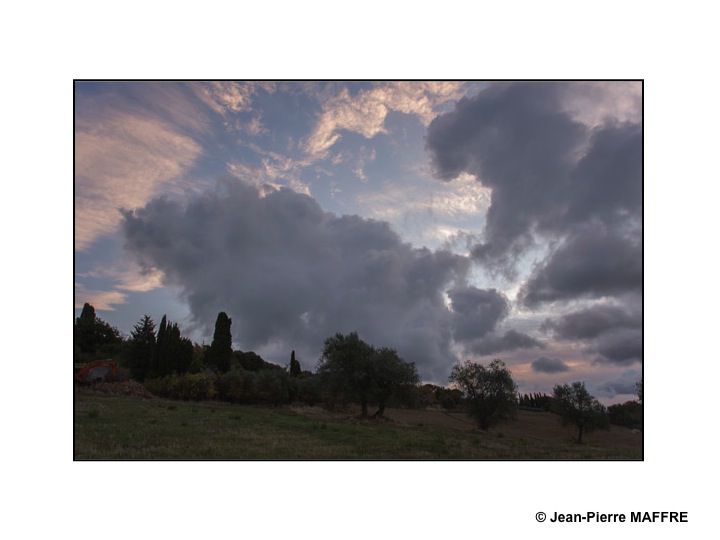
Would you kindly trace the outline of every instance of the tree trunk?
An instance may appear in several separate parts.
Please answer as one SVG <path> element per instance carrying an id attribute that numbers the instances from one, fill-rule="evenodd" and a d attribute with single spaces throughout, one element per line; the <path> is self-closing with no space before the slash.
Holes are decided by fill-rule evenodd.
<path id="1" fill-rule="evenodd" d="M 364 418 L 368 416 L 368 409 L 367 398 L 363 396 L 360 400 L 361 402 L 361 407 L 362 411 L 361 416 Z"/>
<path id="2" fill-rule="evenodd" d="M 385 405 L 385 401 L 380 401 L 378 407 L 378 409 L 373 416 L 373 417 L 377 418 L 385 416 L 384 415 Z"/>
<path id="3" fill-rule="evenodd" d="M 577 443 L 580 444 L 582 443 L 583 427 L 584 426 L 579 426 L 578 429 L 578 434 Z"/>

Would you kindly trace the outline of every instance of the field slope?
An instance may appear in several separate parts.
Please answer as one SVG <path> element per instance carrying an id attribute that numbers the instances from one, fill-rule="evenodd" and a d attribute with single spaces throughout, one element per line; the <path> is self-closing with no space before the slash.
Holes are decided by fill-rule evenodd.
<path id="1" fill-rule="evenodd" d="M 642 459 L 641 435 L 616 426 L 608 432 L 593 433 L 584 445 L 573 444 L 571 431 L 560 426 L 556 417 L 547 413 L 520 412 L 517 420 L 485 433 L 478 432 L 463 414 L 448 414 L 442 411 L 388 410 L 388 421 L 360 421 L 348 414 L 332 414 L 317 408 L 266 408 L 214 402 L 188 402 L 106 395 L 85 390 L 75 390 L 74 457 L 78 460 L 111 459 L 477 459 Z"/>

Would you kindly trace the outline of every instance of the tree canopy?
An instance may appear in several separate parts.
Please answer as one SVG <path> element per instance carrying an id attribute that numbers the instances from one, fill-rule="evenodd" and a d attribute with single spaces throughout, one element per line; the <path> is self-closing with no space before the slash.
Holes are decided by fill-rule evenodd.
<path id="1" fill-rule="evenodd" d="M 419 382 L 419 378 L 414 363 L 409 363 L 402 360 L 394 349 L 383 347 L 373 351 L 370 364 L 371 378 L 373 383 L 372 394 L 378 403 L 378 409 L 374 416 L 383 416 L 387 401 L 390 397 L 414 386 Z"/>
<path id="2" fill-rule="evenodd" d="M 208 351 L 206 363 L 216 369 L 221 373 L 225 373 L 229 371 L 231 366 L 233 355 L 232 345 L 231 326 L 232 321 L 225 312 L 220 312 L 217 316 L 213 338 L 212 342 Z"/>
<path id="3" fill-rule="evenodd" d="M 151 370 L 156 343 L 155 325 L 152 319 L 149 315 L 145 315 L 133 328 L 131 332 L 128 365 L 130 369 L 132 377 L 142 381 Z"/>
<path id="4" fill-rule="evenodd" d="M 96 316 L 94 307 L 89 303 L 85 303 L 80 315 L 75 321 L 74 330 L 75 344 L 80 353 L 87 356 L 92 356 L 104 354 L 113 354 L 122 342 L 122 338 L 118 330 L 100 318 Z"/>
<path id="5" fill-rule="evenodd" d="M 300 376 L 302 370 L 299 362 L 296 358 L 294 349 L 291 353 L 291 356 L 289 368 L 289 372 L 291 377 L 296 377 Z"/>
<path id="6" fill-rule="evenodd" d="M 368 417 L 368 404 L 371 399 L 377 400 L 379 407 L 374 416 L 382 416 L 388 399 L 403 388 L 417 383 L 418 379 L 414 364 L 404 362 L 393 349 L 385 348 L 376 349 L 359 338 L 357 331 L 346 335 L 340 333 L 326 339 L 318 371 L 329 389 L 337 393 L 342 393 L 346 397 L 357 399 L 360 403 L 362 417 Z"/>
<path id="7" fill-rule="evenodd" d="M 510 372 L 501 360 L 493 360 L 487 367 L 481 364 L 467 361 L 454 367 L 449 378 L 450 382 L 456 385 L 463 393 L 468 405 L 470 414 L 475 419 L 482 430 L 486 430 L 493 425 L 501 421 L 514 417 L 517 407 L 516 387 Z"/>
<path id="8" fill-rule="evenodd" d="M 581 444 L 583 434 L 599 428 L 607 428 L 609 423 L 605 407 L 590 395 L 583 382 L 575 382 L 570 385 L 555 385 L 553 392 L 556 412 L 560 414 L 563 424 L 576 426 L 578 430 L 577 442 Z"/>

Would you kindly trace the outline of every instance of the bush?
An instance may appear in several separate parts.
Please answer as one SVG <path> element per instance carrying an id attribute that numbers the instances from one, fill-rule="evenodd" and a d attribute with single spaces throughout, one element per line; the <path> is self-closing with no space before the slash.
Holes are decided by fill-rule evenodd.
<path id="1" fill-rule="evenodd" d="M 289 383 L 289 375 L 283 370 L 263 370 L 255 373 L 255 397 L 258 402 L 276 405 L 285 404 L 290 402 Z"/>
<path id="2" fill-rule="evenodd" d="M 253 372 L 237 367 L 231 371 L 218 377 L 216 382 L 218 399 L 235 403 L 246 403 L 250 404 L 257 403 L 277 405 L 289 403 L 291 392 L 289 376 L 284 370 L 264 370 Z"/>
<path id="3" fill-rule="evenodd" d="M 437 388 L 436 395 L 437 400 L 444 409 L 456 409 L 461 405 L 463 396 L 461 391 L 457 389 Z"/>
<path id="4" fill-rule="evenodd" d="M 624 403 L 612 405 L 607 409 L 610 423 L 634 429 L 643 429 L 643 408 L 642 404 L 636 401 L 628 401 Z"/>
<path id="5" fill-rule="evenodd" d="M 292 383 L 294 387 L 294 392 L 292 397 L 296 400 L 310 406 L 314 406 L 314 405 L 322 402 L 322 390 L 320 378 L 321 377 L 314 375 L 292 379 Z"/>
<path id="6" fill-rule="evenodd" d="M 231 371 L 220 376 L 216 381 L 217 393 L 218 399 L 235 403 L 248 403 L 252 402 L 254 394 L 254 379 L 253 374 L 246 371 L 241 368 L 236 368 Z"/>
<path id="7" fill-rule="evenodd" d="M 215 385 L 215 377 L 206 373 L 197 373 L 195 374 L 172 375 L 160 378 L 146 380 L 145 385 L 150 392 L 158 396 L 174 399 L 191 400 L 200 401 L 214 398 L 216 394 Z"/>

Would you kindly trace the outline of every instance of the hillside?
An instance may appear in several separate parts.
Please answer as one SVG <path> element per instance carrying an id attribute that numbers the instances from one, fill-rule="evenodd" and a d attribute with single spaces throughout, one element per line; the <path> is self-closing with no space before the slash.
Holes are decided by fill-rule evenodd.
<path id="1" fill-rule="evenodd" d="M 290 407 L 268 408 L 213 402 L 190 402 L 107 395 L 79 389 L 75 395 L 74 457 L 79 460 L 96 459 L 481 459 L 559 459 L 642 459 L 642 435 L 614 425 L 610 431 L 593 433 L 582 446 L 572 442 L 572 431 L 560 426 L 557 417 L 551 414 L 521 411 L 517 420 L 484 433 L 477 431 L 463 414 L 432 410 L 388 409 L 386 421 L 359 421 L 350 412 L 332 413 L 316 407 Z"/>

